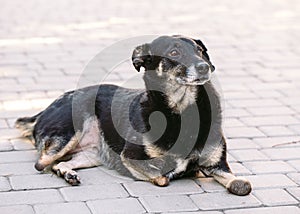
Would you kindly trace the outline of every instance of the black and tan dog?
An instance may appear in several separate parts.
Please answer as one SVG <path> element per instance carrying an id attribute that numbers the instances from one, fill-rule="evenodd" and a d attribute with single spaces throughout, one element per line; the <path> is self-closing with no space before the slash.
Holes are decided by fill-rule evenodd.
<path id="1" fill-rule="evenodd" d="M 232 193 L 238 195 L 248 195 L 251 190 L 251 184 L 245 179 L 235 177 L 230 170 L 226 158 L 226 144 L 221 125 L 222 120 L 220 99 L 219 95 L 210 79 L 214 67 L 210 61 L 206 48 L 201 41 L 181 36 L 162 36 L 150 43 L 139 46 L 133 52 L 132 59 L 134 67 L 139 71 L 142 66 L 145 70 L 144 77 L 146 89 L 140 90 L 128 89 L 113 85 L 100 85 L 88 87 L 65 93 L 42 112 L 32 117 L 19 118 L 16 122 L 16 127 L 23 131 L 23 135 L 33 139 L 37 148 L 40 153 L 40 157 L 34 167 L 41 172 L 48 166 L 69 183 L 76 186 L 81 181 L 74 169 L 91 167 L 103 164 L 135 179 L 149 181 L 160 186 L 167 186 L 170 180 L 186 176 L 194 176 L 201 173 L 207 176 L 212 176 Z"/>

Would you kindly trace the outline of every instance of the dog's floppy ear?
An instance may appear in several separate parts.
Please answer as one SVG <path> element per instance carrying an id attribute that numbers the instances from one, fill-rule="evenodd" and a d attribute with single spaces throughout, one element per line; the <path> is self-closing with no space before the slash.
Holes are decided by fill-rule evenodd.
<path id="1" fill-rule="evenodd" d="M 210 58 L 207 52 L 207 48 L 206 47 L 201 40 L 197 39 L 198 40 L 194 39 L 193 39 L 202 49 L 202 53 L 205 58 L 211 67 L 212 72 L 213 71 L 215 70 L 215 66 L 211 63 Z"/>
<path id="2" fill-rule="evenodd" d="M 137 71 L 140 71 L 140 68 L 143 67 L 146 69 L 147 69 L 147 63 L 148 65 L 151 61 L 151 56 L 149 44 L 144 44 L 135 48 L 132 55 L 132 62 L 134 66 Z"/>

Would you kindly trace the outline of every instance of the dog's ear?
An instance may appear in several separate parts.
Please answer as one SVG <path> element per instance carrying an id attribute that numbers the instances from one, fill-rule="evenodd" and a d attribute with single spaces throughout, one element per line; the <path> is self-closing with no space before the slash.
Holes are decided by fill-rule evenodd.
<path id="1" fill-rule="evenodd" d="M 213 71 L 215 70 L 215 66 L 211 63 L 210 58 L 207 52 L 207 48 L 206 47 L 201 40 L 197 39 L 198 40 L 194 39 L 193 39 L 201 48 L 202 49 L 202 53 L 205 58 L 211 67 L 212 72 Z"/>
<path id="2" fill-rule="evenodd" d="M 151 62 L 151 56 L 149 44 L 144 44 L 135 48 L 132 55 L 132 62 L 134 66 L 137 71 L 140 71 L 140 68 L 143 67 L 146 69 L 147 69 L 147 65 Z"/>

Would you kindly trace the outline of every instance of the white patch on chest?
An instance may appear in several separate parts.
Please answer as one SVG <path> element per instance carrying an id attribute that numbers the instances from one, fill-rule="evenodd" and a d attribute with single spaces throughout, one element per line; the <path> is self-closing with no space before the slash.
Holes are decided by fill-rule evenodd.
<path id="1" fill-rule="evenodd" d="M 174 83 L 171 82 L 166 88 L 165 94 L 166 94 L 167 99 L 169 107 L 175 112 L 177 113 L 181 113 L 190 105 L 194 103 L 195 103 L 197 95 L 197 88 L 193 86 L 189 86 L 181 85 Z"/>

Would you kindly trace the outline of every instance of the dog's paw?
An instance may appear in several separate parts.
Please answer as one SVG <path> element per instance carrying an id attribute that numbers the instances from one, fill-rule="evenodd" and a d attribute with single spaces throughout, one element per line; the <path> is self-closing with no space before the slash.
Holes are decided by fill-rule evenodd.
<path id="1" fill-rule="evenodd" d="M 74 186 L 75 185 L 79 185 L 80 183 L 80 179 L 76 172 L 72 170 L 71 171 L 67 171 L 64 175 L 64 179 L 70 184 Z"/>
<path id="2" fill-rule="evenodd" d="M 251 192 L 252 188 L 251 183 L 247 180 L 242 178 L 238 178 L 233 180 L 227 185 L 227 190 L 231 193 L 236 195 L 243 196 L 247 195 Z"/>
<path id="3" fill-rule="evenodd" d="M 150 182 L 156 185 L 161 187 L 168 186 L 169 182 L 169 178 L 168 178 L 164 176 L 160 176 L 152 179 L 150 179 Z"/>

